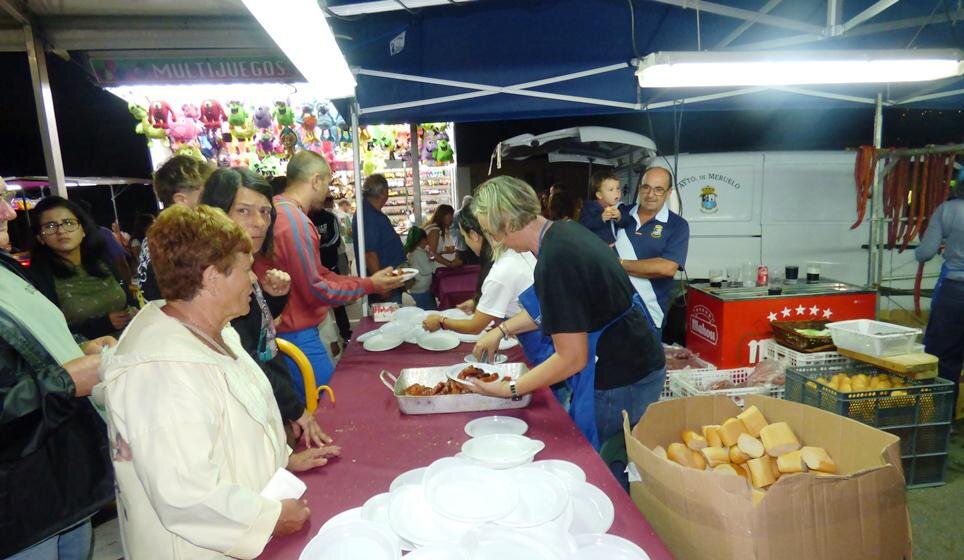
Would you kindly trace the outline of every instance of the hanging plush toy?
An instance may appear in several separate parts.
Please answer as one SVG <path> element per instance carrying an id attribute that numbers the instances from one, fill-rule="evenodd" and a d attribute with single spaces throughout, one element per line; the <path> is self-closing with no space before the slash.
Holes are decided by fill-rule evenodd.
<path id="1" fill-rule="evenodd" d="M 317 104 L 317 123 L 320 128 L 330 130 L 335 124 L 335 119 L 326 102 L 322 102 Z"/>
<path id="2" fill-rule="evenodd" d="M 175 151 L 175 155 L 186 155 L 190 157 L 194 158 L 200 161 L 206 161 L 206 159 L 199 148 L 192 144 L 181 144 Z"/>
<path id="3" fill-rule="evenodd" d="M 275 148 L 274 143 L 274 135 L 270 130 L 262 129 L 258 137 L 257 148 L 259 154 L 262 158 L 270 154 L 274 153 Z"/>
<path id="4" fill-rule="evenodd" d="M 445 139 L 441 139 L 436 142 L 436 148 L 433 153 L 433 158 L 438 164 L 442 164 L 452 162 L 454 159 L 454 153 L 449 142 Z"/>
<path id="5" fill-rule="evenodd" d="M 220 133 L 223 122 L 228 117 L 220 103 L 216 100 L 209 99 L 202 102 L 201 109 L 201 122 L 208 131 L 216 131 Z"/>
<path id="6" fill-rule="evenodd" d="M 272 116 L 277 123 L 279 130 L 285 127 L 294 127 L 295 119 L 292 109 L 283 101 L 276 101 L 275 106 L 272 112 Z"/>
<path id="7" fill-rule="evenodd" d="M 395 133 L 395 141 L 394 157 L 399 160 L 411 162 L 410 139 L 410 131 L 406 130 L 401 130 Z"/>
<path id="8" fill-rule="evenodd" d="M 270 108 L 266 106 L 260 106 L 254 114 L 253 120 L 255 127 L 262 130 L 272 128 L 273 120 Z"/>
<path id="9" fill-rule="evenodd" d="M 310 105 L 304 105 L 302 111 L 301 124 L 303 132 L 303 144 L 309 146 L 317 142 L 318 138 L 316 134 L 316 129 L 318 121 L 316 116 L 314 113 L 314 108 Z"/>
<path id="10" fill-rule="evenodd" d="M 170 125 L 169 132 L 169 136 L 175 149 L 184 144 L 192 143 L 198 137 L 198 125 L 196 120 L 199 116 L 199 112 L 196 106 L 186 104 L 182 106 L 182 119 L 174 124 Z"/>
<path id="11" fill-rule="evenodd" d="M 276 155 L 268 155 L 260 160 L 260 161 L 253 164 L 252 169 L 256 172 L 267 178 L 271 178 L 282 174 L 282 166 L 281 161 Z"/>
<path id="12" fill-rule="evenodd" d="M 156 127 L 166 129 L 169 127 L 168 120 L 169 117 L 171 122 L 176 122 L 176 117 L 170 105 L 164 101 L 156 101 L 151 103 L 149 111 L 149 123 Z"/>
<path id="13" fill-rule="evenodd" d="M 232 137 L 232 141 L 235 151 L 235 155 L 247 150 L 246 142 L 254 137 L 255 131 L 254 125 L 249 118 L 248 113 L 240 102 L 233 101 L 229 103 L 229 116 L 228 120 L 230 133 Z M 238 146 L 239 139 L 244 145 Z"/>
<path id="14" fill-rule="evenodd" d="M 294 156 L 296 147 L 298 143 L 298 137 L 292 128 L 286 126 L 283 128 L 279 138 L 281 144 L 285 151 L 284 153 L 285 159 L 289 160 Z"/>
<path id="15" fill-rule="evenodd" d="M 163 139 L 167 144 L 167 130 L 153 126 L 149 121 L 147 109 L 134 103 L 129 103 L 128 108 L 131 115 L 138 123 L 135 128 L 135 133 L 144 135 L 149 146 L 152 139 Z"/>
<path id="16" fill-rule="evenodd" d="M 434 152 L 437 147 L 435 136 L 435 132 L 429 128 L 424 128 L 420 154 L 420 160 L 426 163 L 431 163 L 434 159 Z"/>
<path id="17" fill-rule="evenodd" d="M 321 153 L 331 166 L 334 162 L 335 157 L 334 150 L 334 143 L 331 141 L 324 141 L 324 139 L 321 143 Z"/>
<path id="18" fill-rule="evenodd" d="M 340 123 L 339 128 L 338 143 L 342 149 L 351 149 L 352 145 L 352 135 L 351 130 L 347 123 Z"/>

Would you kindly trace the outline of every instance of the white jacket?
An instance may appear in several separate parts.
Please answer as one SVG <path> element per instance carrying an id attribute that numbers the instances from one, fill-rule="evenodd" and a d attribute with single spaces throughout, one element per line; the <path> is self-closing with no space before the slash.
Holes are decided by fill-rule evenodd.
<path id="1" fill-rule="evenodd" d="M 277 470 L 287 465 L 288 449 L 278 408 L 264 374 L 241 347 L 237 333 L 228 325 L 221 335 L 238 360 L 233 360 L 206 347 L 178 321 L 165 314 L 154 302 L 139 312 L 104 361 L 104 390 L 117 484 L 117 506 L 126 558 L 134 560 L 253 558 L 259 555 L 269 540 L 281 510 L 280 501 L 263 498 L 259 493 Z M 121 439 L 129 446 L 131 459 L 126 461 L 116 453 Z"/>

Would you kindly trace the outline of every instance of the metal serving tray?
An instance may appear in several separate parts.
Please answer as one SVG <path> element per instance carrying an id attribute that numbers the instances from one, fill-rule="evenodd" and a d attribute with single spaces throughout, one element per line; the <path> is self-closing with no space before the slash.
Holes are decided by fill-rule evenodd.
<path id="1" fill-rule="evenodd" d="M 446 373 L 452 366 L 411 368 L 402 369 L 397 379 L 390 371 L 382 370 L 379 376 L 384 385 L 395 395 L 399 408 L 402 413 L 411 415 L 483 411 L 522 408 L 527 407 L 533 397 L 528 393 L 517 402 L 507 398 L 490 397 L 474 393 L 451 395 L 423 396 L 409 396 L 404 393 L 405 389 L 416 383 L 430 387 L 448 379 Z M 517 378 L 529 370 L 523 362 L 501 364 L 497 366 L 501 374 Z M 465 364 L 466 368 L 472 364 Z"/>

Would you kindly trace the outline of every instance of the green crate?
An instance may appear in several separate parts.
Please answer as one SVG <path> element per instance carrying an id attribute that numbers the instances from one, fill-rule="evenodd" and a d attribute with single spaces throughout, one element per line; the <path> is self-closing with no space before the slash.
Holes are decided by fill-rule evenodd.
<path id="1" fill-rule="evenodd" d="M 892 427 L 880 428 L 884 431 L 900 437 L 901 455 L 906 456 L 940 453 L 946 453 L 948 449 L 950 436 L 950 423 L 938 424 Z"/>
<path id="2" fill-rule="evenodd" d="M 907 488 L 919 488 L 943 485 L 948 461 L 948 454 L 923 455 L 902 457 L 902 464 L 904 471 Z"/>
<path id="3" fill-rule="evenodd" d="M 954 407 L 952 382 L 939 378 L 922 380 L 903 379 L 908 386 L 900 388 L 857 391 L 845 393 L 816 382 L 819 377 L 828 378 L 837 373 L 844 372 L 850 374 L 863 373 L 869 375 L 884 373 L 892 376 L 892 373 L 867 364 L 855 363 L 850 364 L 800 367 L 787 369 L 785 399 L 806 404 L 844 416 L 878 428 L 917 426 L 923 424 L 945 424 L 950 422 Z"/>

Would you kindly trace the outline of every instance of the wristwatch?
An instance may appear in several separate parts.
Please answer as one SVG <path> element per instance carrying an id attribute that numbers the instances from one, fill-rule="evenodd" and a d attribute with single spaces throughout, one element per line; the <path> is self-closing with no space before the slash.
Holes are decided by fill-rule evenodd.
<path id="1" fill-rule="evenodd" d="M 511 395 L 511 401 L 519 401 L 522 397 L 518 394 L 516 380 L 511 380 L 509 383 L 509 387 Z"/>

